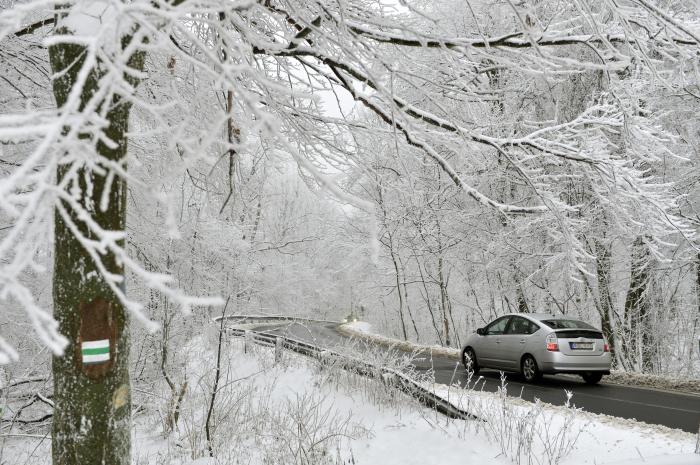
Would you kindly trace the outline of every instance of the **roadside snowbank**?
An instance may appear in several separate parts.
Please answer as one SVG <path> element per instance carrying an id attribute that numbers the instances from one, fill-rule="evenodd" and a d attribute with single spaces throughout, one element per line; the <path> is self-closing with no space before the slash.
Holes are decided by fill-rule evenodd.
<path id="1" fill-rule="evenodd" d="M 625 372 L 617 370 L 613 370 L 610 375 L 604 377 L 604 382 L 609 383 L 631 386 L 683 392 L 694 394 L 700 394 L 700 379 L 691 379 L 685 378 Z"/>
<path id="2" fill-rule="evenodd" d="M 437 384 L 427 387 L 454 404 L 479 416 L 488 418 L 489 424 L 482 427 L 489 436 L 495 433 L 505 435 L 507 440 L 502 442 L 511 449 L 502 451 L 513 457 L 513 449 L 521 449 L 528 446 L 534 448 L 542 463 L 552 463 L 548 459 L 556 456 L 557 448 L 564 450 L 568 439 L 572 448 L 561 464 L 566 465 L 666 465 L 700 465 L 700 455 L 694 454 L 696 438 L 693 434 L 659 425 L 652 425 L 600 414 L 596 414 L 565 406 L 556 406 L 539 402 L 533 403 L 517 398 L 506 396 L 505 392 L 493 393 Z M 568 436 L 561 434 L 568 431 Z"/>
<path id="3" fill-rule="evenodd" d="M 408 352 L 427 352 L 460 360 L 460 350 L 452 348 L 448 348 L 435 345 L 430 346 L 418 344 L 408 341 L 402 341 L 381 335 L 373 332 L 372 327 L 370 323 L 358 321 L 339 325 L 338 330 L 340 333 L 350 337 L 355 337 L 381 345 L 399 349 Z"/>

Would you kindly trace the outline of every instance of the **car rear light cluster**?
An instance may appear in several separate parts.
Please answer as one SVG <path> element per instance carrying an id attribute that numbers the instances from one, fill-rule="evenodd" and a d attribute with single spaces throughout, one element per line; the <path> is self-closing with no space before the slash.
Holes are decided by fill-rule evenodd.
<path id="1" fill-rule="evenodd" d="M 549 351 L 559 351 L 558 340 L 558 339 L 555 333 L 551 333 L 553 334 L 548 335 L 546 339 L 546 350 Z"/>
<path id="2" fill-rule="evenodd" d="M 603 348 L 604 352 L 610 352 L 610 350 L 609 345 L 607 340 L 604 340 L 604 344 Z"/>

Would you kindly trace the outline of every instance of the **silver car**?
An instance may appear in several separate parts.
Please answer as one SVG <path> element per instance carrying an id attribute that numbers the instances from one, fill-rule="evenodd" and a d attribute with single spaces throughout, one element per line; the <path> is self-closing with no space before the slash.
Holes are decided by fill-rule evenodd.
<path id="1" fill-rule="evenodd" d="M 603 376 L 610 373 L 611 359 L 608 343 L 601 331 L 584 322 L 564 316 L 556 316 L 549 314 L 516 313 L 500 317 L 468 337 L 462 352 L 462 360 L 466 368 L 476 373 L 481 368 L 491 368 L 505 371 L 520 372 L 528 383 L 536 381 L 544 374 L 569 373 L 581 375 L 584 381 L 589 384 L 597 384 Z"/>

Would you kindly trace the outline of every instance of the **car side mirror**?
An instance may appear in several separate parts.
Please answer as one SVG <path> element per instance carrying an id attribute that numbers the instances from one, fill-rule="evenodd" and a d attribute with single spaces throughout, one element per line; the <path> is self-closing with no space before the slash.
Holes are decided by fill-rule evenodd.
<path id="1" fill-rule="evenodd" d="M 486 333 L 484 328 L 477 328 L 476 332 L 478 335 L 482 335 L 482 336 L 486 334 Z"/>

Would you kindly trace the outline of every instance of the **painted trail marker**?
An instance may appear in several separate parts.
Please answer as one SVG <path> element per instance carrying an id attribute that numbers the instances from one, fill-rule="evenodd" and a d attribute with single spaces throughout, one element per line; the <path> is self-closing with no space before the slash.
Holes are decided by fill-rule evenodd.
<path id="1" fill-rule="evenodd" d="M 108 301 L 101 297 L 97 297 L 91 301 L 79 303 L 80 321 L 79 337 L 75 347 L 76 353 L 76 361 L 85 376 L 96 382 L 101 382 L 109 375 L 119 354 L 117 349 L 118 333 L 118 325 L 114 315 L 114 309 Z"/>
<path id="2" fill-rule="evenodd" d="M 110 360 L 110 343 L 109 339 L 101 339 L 103 340 L 89 341 L 82 342 L 81 346 L 82 360 L 83 364 L 89 364 L 102 363 Z"/>

